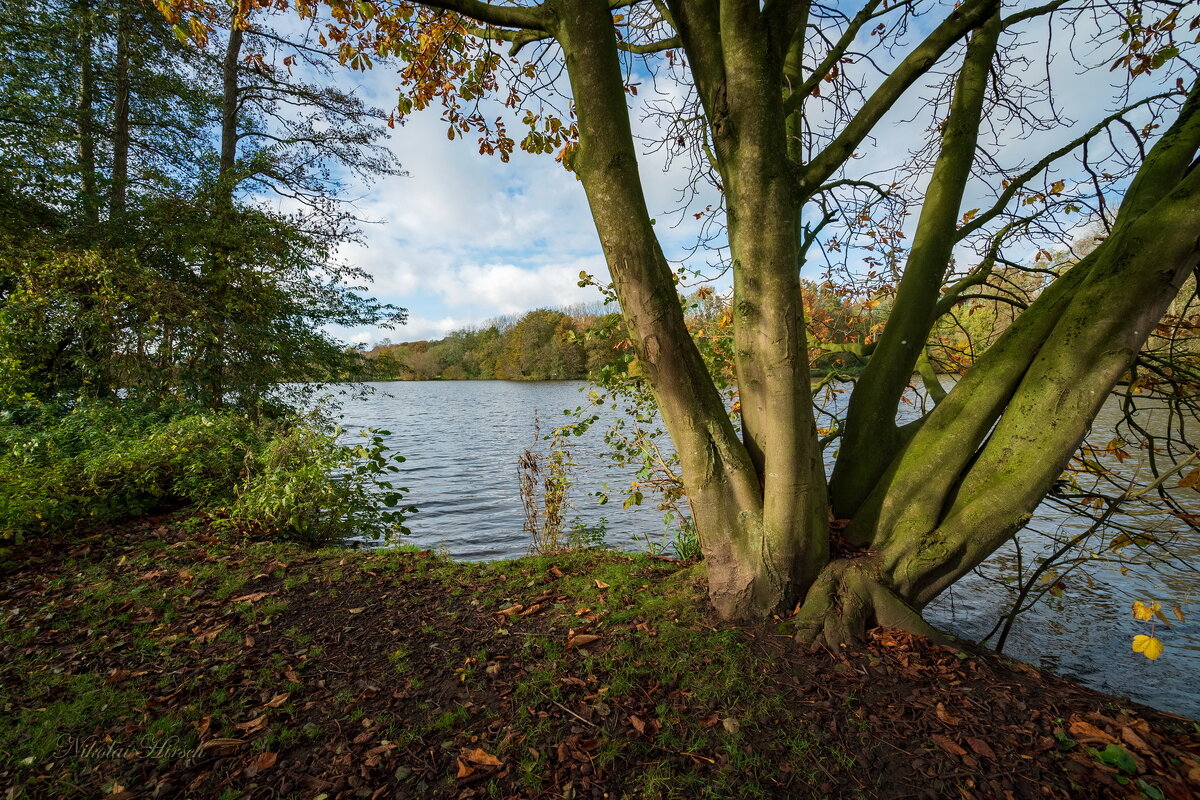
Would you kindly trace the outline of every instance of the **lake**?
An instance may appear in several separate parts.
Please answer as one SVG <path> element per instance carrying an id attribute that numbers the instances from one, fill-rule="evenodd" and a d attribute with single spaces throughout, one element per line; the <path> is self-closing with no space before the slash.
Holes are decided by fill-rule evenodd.
<path id="1" fill-rule="evenodd" d="M 411 543 L 442 550 L 458 560 L 486 560 L 519 557 L 530 550 L 519 493 L 517 462 L 522 452 L 533 443 L 535 414 L 544 433 L 568 420 L 562 411 L 586 404 L 583 382 L 524 383 L 492 381 L 368 383 L 374 394 L 344 403 L 342 423 L 349 430 L 370 427 L 391 430 L 386 443 L 407 458 L 397 483 L 408 488 L 407 500 L 420 509 L 409 521 Z M 1091 579 L 1069 575 L 1062 598 L 1050 597 L 1017 619 L 1004 652 L 1108 693 L 1125 696 L 1170 712 L 1200 719 L 1200 622 L 1200 605 L 1191 602 L 1200 591 L 1200 543 L 1192 533 L 1182 534 L 1174 548 L 1183 558 L 1175 563 L 1139 565 L 1124 575 L 1120 565 L 1098 559 L 1088 570 Z M 634 476 L 616 469 L 602 457 L 602 423 L 569 442 L 574 467 L 568 518 L 592 525 L 606 524 L 608 542 L 623 549 L 669 548 L 661 513 L 648 496 L 644 505 L 622 510 L 620 491 Z M 975 640 L 990 631 L 1011 600 L 994 580 L 1011 574 L 1018 555 L 1014 545 L 995 553 L 976 575 L 968 576 L 928 608 L 925 615 L 939 628 Z M 1188 620 L 1157 628 L 1167 652 L 1154 663 L 1131 651 L 1130 640 L 1147 626 L 1130 618 L 1132 600 L 1160 601 L 1165 609 L 1181 604 Z M 1046 503 L 1020 538 L 1023 562 L 1049 546 L 1039 531 L 1068 536 L 1088 526 Z M 1107 407 L 1095 424 L 1097 431 L 1116 424 L 1117 409 Z M 1200 494 L 1184 489 L 1189 509 L 1200 512 Z M 600 506 L 591 494 L 611 490 L 614 501 Z M 1152 520 L 1165 533 L 1174 533 L 1170 517 Z M 610 419 L 617 411 L 596 409 Z"/>

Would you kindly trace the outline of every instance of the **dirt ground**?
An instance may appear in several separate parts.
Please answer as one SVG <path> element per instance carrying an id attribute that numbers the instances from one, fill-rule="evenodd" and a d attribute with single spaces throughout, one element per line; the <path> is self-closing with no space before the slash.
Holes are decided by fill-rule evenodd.
<path id="1" fill-rule="evenodd" d="M 305 798 L 804 798 L 1051 798 L 1200 796 L 1200 728 L 1190 721 L 1084 688 L 994 654 L 951 650 L 895 631 L 875 630 L 861 647 L 837 653 L 799 647 L 772 627 L 730 628 L 710 618 L 700 589 L 675 562 L 592 550 L 489 564 L 457 564 L 427 552 L 308 551 L 279 545 L 227 541 L 208 534 L 203 521 L 177 514 L 99 530 L 79 539 L 41 543 L 10 554 L 0 588 L 0 786 L 16 797 Z"/>

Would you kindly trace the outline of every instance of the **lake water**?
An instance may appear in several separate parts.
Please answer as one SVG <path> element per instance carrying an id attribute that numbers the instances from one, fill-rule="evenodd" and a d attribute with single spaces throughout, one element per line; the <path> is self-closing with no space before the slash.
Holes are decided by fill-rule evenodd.
<path id="1" fill-rule="evenodd" d="M 411 543 L 443 550 L 459 560 L 485 560 L 517 557 L 529 552 L 529 536 L 524 532 L 517 466 L 521 453 L 533 443 L 535 414 L 544 433 L 567 420 L 562 411 L 586 404 L 587 384 L 576 382 L 528 383 L 490 381 L 369 383 L 373 395 L 343 404 L 343 423 L 348 430 L 370 427 L 389 429 L 388 444 L 407 459 L 397 484 L 408 487 L 407 500 L 420 509 L 409 521 Z M 1095 688 L 1193 718 L 1200 718 L 1200 605 L 1194 601 L 1200 592 L 1200 540 L 1184 533 L 1173 548 L 1182 558 L 1173 564 L 1138 565 L 1124 575 L 1120 564 L 1098 561 L 1087 568 L 1091 579 L 1072 574 L 1062 598 L 1049 598 L 1017 619 L 1004 652 Z M 608 542 L 625 549 L 670 548 L 661 514 L 648 496 L 645 505 L 621 509 L 621 491 L 634 478 L 602 458 L 602 423 L 569 442 L 573 464 L 569 520 L 606 525 Z M 1010 602 L 1005 590 L 981 576 L 970 575 L 926 610 L 932 623 L 959 636 L 975 640 L 990 631 Z M 1155 663 L 1130 650 L 1131 638 L 1147 628 L 1130 617 L 1132 600 L 1160 601 L 1165 609 L 1181 604 L 1188 621 L 1157 628 L 1167 652 Z M 1024 563 L 1049 545 L 1037 531 L 1070 535 L 1088 525 L 1044 504 L 1028 531 L 1020 535 Z M 1012 546 L 995 554 L 980 571 L 993 578 L 1011 575 L 1018 555 Z M 1096 422 L 1097 430 L 1116 422 L 1116 409 L 1107 409 Z M 1168 517 L 1150 520 L 1164 533 L 1180 533 Z M 1187 490 L 1186 501 L 1200 513 L 1200 494 Z M 613 502 L 599 506 L 593 492 L 612 492 Z M 611 418 L 617 411 L 596 409 Z"/>

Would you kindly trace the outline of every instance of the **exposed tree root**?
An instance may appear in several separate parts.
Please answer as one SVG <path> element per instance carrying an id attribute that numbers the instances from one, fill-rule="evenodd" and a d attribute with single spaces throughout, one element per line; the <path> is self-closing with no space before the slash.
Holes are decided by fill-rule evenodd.
<path id="1" fill-rule="evenodd" d="M 879 579 L 878 566 L 874 559 L 841 559 L 830 562 L 823 570 L 808 593 L 793 621 L 796 630 L 795 639 L 802 643 L 821 642 L 835 651 L 841 645 L 862 639 L 868 628 L 877 626 L 900 629 L 929 638 L 943 644 L 952 643 L 952 638 L 936 630 Z"/>

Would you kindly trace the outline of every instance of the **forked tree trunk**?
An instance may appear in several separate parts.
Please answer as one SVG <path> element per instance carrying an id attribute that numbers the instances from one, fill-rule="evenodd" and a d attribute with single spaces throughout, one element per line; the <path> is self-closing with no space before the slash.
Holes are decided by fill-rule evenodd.
<path id="1" fill-rule="evenodd" d="M 980 563 L 1024 526 L 1081 442 L 1110 391 L 1129 368 L 1156 323 L 1200 260 L 1200 172 L 1194 160 L 1200 145 L 1200 83 L 1190 94 L 1179 119 L 1154 147 L 1127 194 L 1110 238 L 1041 294 L 936 407 L 884 474 L 852 522 L 854 538 L 869 547 L 859 559 L 831 562 L 802 607 L 798 618 L 800 637 L 837 644 L 875 622 L 930 633 L 917 612 Z"/>

